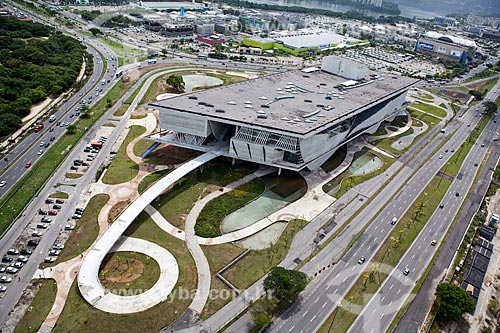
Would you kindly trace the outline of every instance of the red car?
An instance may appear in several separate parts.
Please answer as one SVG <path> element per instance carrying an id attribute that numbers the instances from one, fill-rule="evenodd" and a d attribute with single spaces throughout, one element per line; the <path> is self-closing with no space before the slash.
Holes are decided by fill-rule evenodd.
<path id="1" fill-rule="evenodd" d="M 27 162 L 25 166 L 27 168 L 28 168 L 33 164 L 31 162 Z"/>
<path id="2" fill-rule="evenodd" d="M 55 210 L 48 210 L 48 215 L 56 215 L 59 213 Z"/>

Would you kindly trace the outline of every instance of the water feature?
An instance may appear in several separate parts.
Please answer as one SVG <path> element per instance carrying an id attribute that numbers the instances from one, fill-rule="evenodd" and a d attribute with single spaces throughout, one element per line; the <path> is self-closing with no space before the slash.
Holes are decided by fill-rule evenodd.
<path id="1" fill-rule="evenodd" d="M 268 248 L 278 240 L 281 234 L 288 224 L 285 222 L 276 222 L 268 227 L 253 235 L 237 242 L 235 244 L 243 248 L 247 249 L 256 250 L 260 250 Z"/>
<path id="2" fill-rule="evenodd" d="M 284 171 L 281 176 L 274 174 L 269 175 L 262 178 L 266 188 L 262 195 L 238 210 L 227 216 L 221 223 L 221 230 L 223 234 L 241 229 L 251 225 L 263 219 L 285 207 L 292 202 L 300 198 L 305 194 L 307 187 L 305 182 L 299 174 L 291 172 Z M 271 241 L 276 240 L 284 228 L 277 225 L 276 227 L 270 227 L 246 239 L 242 242 L 242 246 L 251 248 L 263 246 L 267 247 Z"/>
<path id="3" fill-rule="evenodd" d="M 348 171 L 351 175 L 358 176 L 370 173 L 382 167 L 384 162 L 376 155 L 369 152 L 363 151 L 365 152 L 358 152 L 357 154 L 361 153 L 361 155 L 355 157 L 353 161 L 348 169 Z"/>

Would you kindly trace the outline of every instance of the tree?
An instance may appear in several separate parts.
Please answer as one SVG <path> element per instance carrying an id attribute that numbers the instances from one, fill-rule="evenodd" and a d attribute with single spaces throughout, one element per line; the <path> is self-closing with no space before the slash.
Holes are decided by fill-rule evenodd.
<path id="1" fill-rule="evenodd" d="M 89 117 L 89 113 L 90 109 L 88 106 L 84 105 L 85 106 L 82 106 L 80 110 L 81 114 L 81 118 L 87 118 Z"/>
<path id="2" fill-rule="evenodd" d="M 484 104 L 485 108 L 485 112 L 491 114 L 495 113 L 496 112 L 498 107 L 497 106 L 495 102 L 490 101 L 486 101 Z"/>
<path id="3" fill-rule="evenodd" d="M 90 27 L 89 32 L 91 32 L 94 37 L 95 37 L 102 34 L 101 30 L 97 28 L 91 28 Z"/>
<path id="4" fill-rule="evenodd" d="M 166 79 L 166 83 L 172 87 L 176 92 L 184 92 L 185 85 L 183 79 L 181 75 L 176 74 L 172 74 Z"/>
<path id="5" fill-rule="evenodd" d="M 290 303 L 294 301 L 300 292 L 305 289 L 307 282 L 307 275 L 301 272 L 293 270 L 288 270 L 282 267 L 273 267 L 264 281 L 264 288 L 267 292 L 272 291 L 275 297 L 281 302 L 286 302 Z"/>
<path id="6" fill-rule="evenodd" d="M 455 320 L 461 317 L 463 313 L 472 311 L 474 308 L 474 304 L 471 298 L 467 292 L 461 288 L 451 283 L 441 283 L 437 286 L 435 296 L 436 294 L 438 305 L 438 310 L 436 320 L 443 321 Z"/>
<path id="7" fill-rule="evenodd" d="M 76 131 L 76 126 L 74 125 L 69 125 L 67 128 L 67 134 L 69 134 L 70 135 L 75 133 Z"/>

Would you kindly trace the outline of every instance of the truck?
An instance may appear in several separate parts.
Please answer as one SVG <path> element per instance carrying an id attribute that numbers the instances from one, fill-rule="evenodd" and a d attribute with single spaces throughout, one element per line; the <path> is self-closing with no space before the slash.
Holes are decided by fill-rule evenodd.
<path id="1" fill-rule="evenodd" d="M 99 149 L 101 149 L 103 145 L 102 143 L 98 142 L 91 142 L 91 144 L 90 144 L 92 148 Z"/>
<path id="2" fill-rule="evenodd" d="M 490 225 L 492 226 L 496 226 L 498 222 L 499 218 L 500 217 L 496 214 L 492 214 L 491 218 L 490 219 Z"/>

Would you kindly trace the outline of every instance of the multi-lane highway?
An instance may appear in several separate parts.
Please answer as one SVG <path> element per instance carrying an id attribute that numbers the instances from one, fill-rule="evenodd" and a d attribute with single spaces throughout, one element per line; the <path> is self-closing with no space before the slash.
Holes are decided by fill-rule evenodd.
<path id="1" fill-rule="evenodd" d="M 323 277 L 311 283 L 303 294 L 300 304 L 295 305 L 281 317 L 276 319 L 270 331 L 281 332 L 309 332 L 317 330 L 322 324 L 365 269 L 376 251 L 385 239 L 391 227 L 390 221 L 394 216 L 398 217 L 402 216 L 430 181 L 445 164 L 451 153 L 451 149 L 456 150 L 479 120 L 475 115 L 477 109 L 483 109 L 480 105 L 473 108 L 463 116 L 460 127 L 449 141 L 435 153 L 429 162 L 425 163 L 401 189 L 397 195 L 387 205 L 370 225 L 337 265 Z M 451 200 L 455 200 L 457 205 L 463 200 L 467 189 L 460 187 L 443 199 L 443 214 L 449 214 L 456 207 Z M 416 279 L 418 273 L 413 273 L 399 282 L 413 285 L 412 279 Z M 434 234 L 441 235 L 448 226 L 443 224 L 433 230 Z M 419 250 L 430 252 L 430 241 L 425 235 L 419 237 L 423 242 L 428 241 L 428 246 Z M 475 156 L 473 150 L 469 155 L 471 159 L 477 159 L 477 163 L 481 163 L 481 156 Z M 361 265 L 357 263 L 361 256 L 366 257 L 366 262 Z M 363 216 L 362 212 L 350 223 L 357 223 L 357 219 Z M 363 309 L 352 306 L 354 311 L 360 311 Z M 420 156 L 419 161 L 425 161 L 426 157 Z M 398 287 L 395 294 L 403 292 Z M 438 155 L 447 156 L 440 159 Z M 460 179 L 465 175 L 459 175 Z M 455 196 L 458 191 L 459 197 Z"/>
<path id="2" fill-rule="evenodd" d="M 490 120 L 488 124 L 464 161 L 458 175 L 453 179 L 452 183 L 442 201 L 443 208 L 437 209 L 431 217 L 410 248 L 354 322 L 349 332 L 383 332 L 390 324 L 396 314 L 408 298 L 414 286 L 414 280 L 418 279 L 425 270 L 450 226 L 458 212 L 474 181 L 480 165 L 486 155 L 489 144 L 498 137 L 499 125 Z M 410 271 L 406 277 L 401 274 L 406 268 Z M 432 240 L 437 240 L 436 246 L 431 245 Z"/>

